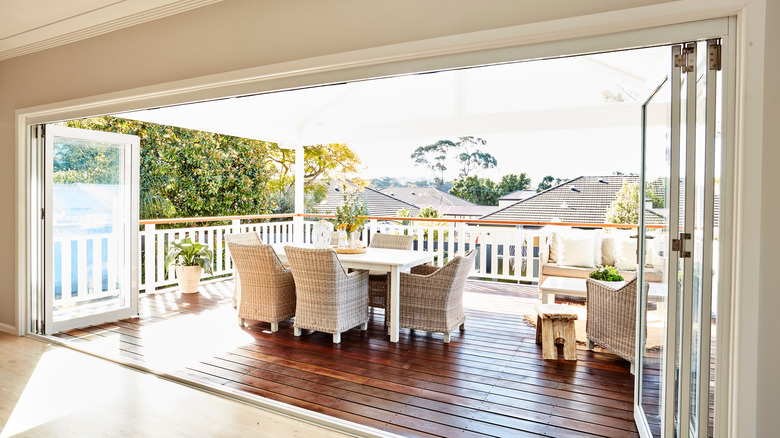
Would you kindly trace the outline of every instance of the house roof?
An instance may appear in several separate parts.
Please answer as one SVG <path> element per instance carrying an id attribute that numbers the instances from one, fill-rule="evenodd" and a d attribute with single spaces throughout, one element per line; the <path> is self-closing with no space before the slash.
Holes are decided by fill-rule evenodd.
<path id="1" fill-rule="evenodd" d="M 499 198 L 499 201 L 523 200 L 535 195 L 537 192 L 533 190 L 518 190 L 507 194 Z"/>
<path id="2" fill-rule="evenodd" d="M 478 218 L 496 211 L 499 207 L 493 206 L 472 205 L 466 206 L 453 205 L 455 206 L 440 206 L 434 207 L 444 216 L 467 216 L 475 218 Z"/>
<path id="3" fill-rule="evenodd" d="M 583 176 L 573 179 L 483 217 L 481 219 L 545 222 L 560 222 L 598 224 L 605 223 L 607 209 L 624 183 L 639 183 L 639 176 Z M 647 218 L 649 223 L 661 223 L 665 220 L 663 216 L 648 210 Z"/>
<path id="4" fill-rule="evenodd" d="M 366 187 L 362 188 L 360 196 L 365 202 L 370 216 L 390 216 L 395 217 L 398 211 L 402 209 L 410 210 L 412 216 L 416 216 L 420 209 L 415 205 L 400 200 L 374 189 Z M 317 205 L 317 210 L 323 214 L 334 214 L 336 210 L 343 202 L 344 198 L 343 185 L 346 184 L 348 188 L 358 188 L 355 184 L 349 182 L 339 181 L 333 181 L 327 184 L 327 194 L 325 199 L 321 203 Z"/>
<path id="5" fill-rule="evenodd" d="M 475 204 L 456 196 L 433 187 L 390 187 L 379 190 L 383 193 L 405 202 L 413 204 L 422 208 L 430 206 L 436 207 L 443 206 L 477 206 Z"/>

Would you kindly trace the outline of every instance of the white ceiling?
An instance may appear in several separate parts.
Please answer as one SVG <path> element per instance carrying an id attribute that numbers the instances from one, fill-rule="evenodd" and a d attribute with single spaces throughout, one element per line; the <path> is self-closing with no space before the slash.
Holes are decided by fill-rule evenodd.
<path id="1" fill-rule="evenodd" d="M 116 114 L 119 117 L 280 143 L 284 145 L 366 141 L 382 139 L 477 135 L 539 131 L 575 130 L 640 126 L 639 106 L 659 84 L 669 69 L 669 50 L 662 47 L 532 62 L 524 62 L 477 68 L 363 81 L 226 99 Z M 605 102 L 604 92 L 625 95 L 625 102 Z"/>
<path id="2" fill-rule="evenodd" d="M 0 0 L 0 61 L 87 38 L 200 7 L 217 2 L 222 0 Z"/>

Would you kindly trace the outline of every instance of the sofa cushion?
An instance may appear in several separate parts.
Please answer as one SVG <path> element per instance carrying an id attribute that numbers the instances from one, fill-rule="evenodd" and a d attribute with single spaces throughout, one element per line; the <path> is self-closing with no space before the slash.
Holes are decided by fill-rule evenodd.
<path id="1" fill-rule="evenodd" d="M 603 235 L 603 230 L 599 229 L 595 230 L 587 230 L 566 228 L 568 229 L 559 229 L 552 232 L 548 241 L 548 262 L 562 264 L 560 258 L 561 246 L 565 243 L 567 239 L 573 239 L 580 240 L 584 238 L 591 238 L 593 243 L 592 252 L 593 250 L 593 263 L 586 266 L 598 266 L 602 264 L 602 244 L 601 240 Z M 565 264 L 574 266 L 569 261 Z M 581 266 L 581 263 L 576 264 Z"/>
<path id="2" fill-rule="evenodd" d="M 637 268 L 637 239 L 628 237 L 623 237 L 615 240 L 615 267 L 619 270 L 630 270 L 635 271 Z"/>
<path id="3" fill-rule="evenodd" d="M 546 276 L 577 278 L 588 278 L 590 273 L 595 269 L 591 268 L 587 268 L 567 266 L 563 266 L 553 263 L 548 263 L 543 266 L 542 270 L 543 275 Z"/>
<path id="4" fill-rule="evenodd" d="M 574 233 L 566 235 L 560 235 L 561 238 L 558 247 L 558 265 L 591 268 L 595 268 L 594 253 L 594 245 L 596 244 L 594 240 L 594 233 Z"/>
<path id="5" fill-rule="evenodd" d="M 602 238 L 602 256 L 601 265 L 606 266 L 615 266 L 615 236 L 610 233 L 605 233 Z"/>
<path id="6" fill-rule="evenodd" d="M 542 268 L 542 275 L 548 277 L 554 276 L 555 277 L 582 278 L 589 278 L 589 274 L 595 270 L 591 268 L 587 268 L 567 266 L 563 266 L 556 264 L 545 264 Z M 658 269 L 645 268 L 645 281 L 655 283 L 662 282 L 663 278 L 662 271 Z M 628 281 L 638 274 L 636 271 L 624 271 L 622 270 L 618 272 L 623 276 L 625 281 Z"/>

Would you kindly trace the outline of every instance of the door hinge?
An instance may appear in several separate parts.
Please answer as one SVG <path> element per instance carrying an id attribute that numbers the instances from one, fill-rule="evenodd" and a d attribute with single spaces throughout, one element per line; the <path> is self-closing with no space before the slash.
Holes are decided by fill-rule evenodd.
<path id="1" fill-rule="evenodd" d="M 721 57 L 722 47 L 720 43 L 716 43 L 708 46 L 708 66 L 709 70 L 721 71 Z"/>
<path id="2" fill-rule="evenodd" d="M 691 233 L 681 233 L 678 239 L 672 239 L 672 251 L 677 251 L 680 258 L 691 258 L 691 251 L 685 251 L 685 241 L 691 239 Z"/>
<path id="3" fill-rule="evenodd" d="M 43 208 L 41 208 L 41 220 L 45 220 L 45 209 Z"/>
<path id="4" fill-rule="evenodd" d="M 691 45 L 682 47 L 680 55 L 674 55 L 674 66 L 677 68 L 681 68 L 682 73 L 688 73 L 694 71 L 694 66 L 689 64 L 689 55 L 693 54 L 695 48 Z"/>

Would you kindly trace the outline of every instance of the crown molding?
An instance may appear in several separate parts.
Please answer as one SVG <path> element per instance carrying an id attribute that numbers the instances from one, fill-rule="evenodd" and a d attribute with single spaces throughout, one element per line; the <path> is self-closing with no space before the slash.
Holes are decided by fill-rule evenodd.
<path id="1" fill-rule="evenodd" d="M 133 2 L 121 2 L 85 13 L 0 40 L 0 61 L 71 43 L 180 13 L 219 2 L 223 0 L 169 0 L 165 2 L 146 0 L 141 0 Z"/>

